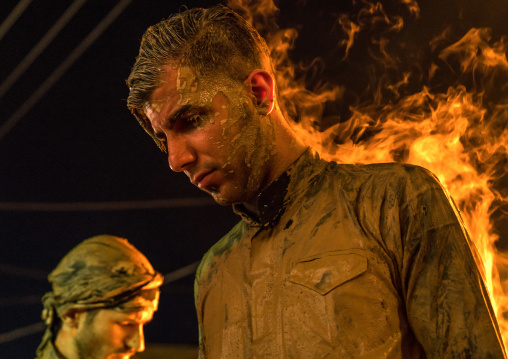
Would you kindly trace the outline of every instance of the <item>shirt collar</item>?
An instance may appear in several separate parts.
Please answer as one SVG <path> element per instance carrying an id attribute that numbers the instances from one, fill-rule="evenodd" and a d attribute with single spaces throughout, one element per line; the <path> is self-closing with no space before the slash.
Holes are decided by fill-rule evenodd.
<path id="1" fill-rule="evenodd" d="M 317 156 L 309 147 L 290 167 L 275 180 L 262 190 L 258 197 L 258 206 L 259 218 L 249 213 L 243 204 L 234 204 L 233 207 L 234 212 L 240 215 L 245 222 L 252 226 L 265 227 L 272 228 L 277 224 L 285 210 L 286 207 L 293 198 L 295 186 L 290 185 L 294 181 L 294 177 L 301 177 L 296 174 L 301 174 L 303 169 L 308 166 L 313 157 Z"/>

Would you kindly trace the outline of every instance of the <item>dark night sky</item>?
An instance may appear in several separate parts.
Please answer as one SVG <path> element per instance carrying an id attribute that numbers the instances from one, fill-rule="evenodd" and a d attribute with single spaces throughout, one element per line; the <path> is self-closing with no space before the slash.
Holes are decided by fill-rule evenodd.
<path id="1" fill-rule="evenodd" d="M 65 253 L 84 239 L 100 233 L 107 233 L 127 238 L 148 257 L 156 269 L 165 274 L 200 259 L 206 250 L 239 220 L 230 208 L 218 206 L 206 195 L 188 183 L 188 179 L 169 170 L 166 160 L 125 107 L 128 92 L 125 82 L 138 50 L 140 38 L 146 28 L 179 9 L 182 4 L 190 7 L 214 5 L 217 1 L 133 0 L 104 32 L 0 140 L 0 294 L 0 334 L 38 322 L 41 306 L 37 298 L 49 289 L 45 277 Z M 368 81 L 361 73 L 345 72 L 342 65 L 333 61 L 334 38 L 330 38 L 331 14 L 352 11 L 350 0 L 294 1 L 276 1 L 281 10 L 278 22 L 284 27 L 296 27 L 300 34 L 293 57 L 306 61 L 318 55 L 328 60 L 328 65 L 321 75 L 354 89 Z M 0 126 L 14 117 L 41 85 L 119 1 L 87 1 L 71 20 L 0 100 Z M 425 43 L 451 24 L 458 37 L 472 27 L 490 26 L 498 34 L 507 34 L 506 21 L 508 6 L 501 0 L 484 2 L 480 1 L 448 1 L 445 9 L 442 1 L 427 0 L 421 4 L 420 20 L 410 23 L 400 39 L 414 44 Z M 24 13 L 0 41 L 0 82 L 4 81 L 73 1 L 67 0 L 33 0 Z M 197 344 L 197 332 L 193 301 L 192 275 L 163 287 L 159 313 L 146 329 L 147 342 Z M 198 206 L 110 210 L 58 210 L 25 208 L 19 203 L 92 203 L 184 199 L 201 198 Z M 37 333 L 0 345 L 1 358 L 32 358 L 42 334 Z M 0 23 L 4 20 L 18 1 L 0 1 Z M 399 1 L 383 1 L 389 11 L 398 12 Z M 347 113 L 347 105 L 336 106 L 337 111 Z M 361 51 L 352 55 L 362 58 Z"/>

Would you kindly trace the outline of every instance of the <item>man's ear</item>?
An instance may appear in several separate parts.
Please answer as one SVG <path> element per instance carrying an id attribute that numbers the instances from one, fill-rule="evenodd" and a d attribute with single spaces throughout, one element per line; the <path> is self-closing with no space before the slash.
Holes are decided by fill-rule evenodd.
<path id="1" fill-rule="evenodd" d="M 79 324 L 80 317 L 86 313 L 82 311 L 71 310 L 64 314 L 61 319 L 62 321 L 62 325 L 65 326 L 70 329 L 73 328 L 77 328 Z"/>
<path id="2" fill-rule="evenodd" d="M 250 89 L 250 93 L 254 96 L 256 100 L 256 104 L 258 111 L 261 115 L 269 115 L 272 111 L 274 107 L 274 81 L 271 75 L 267 72 L 263 70 L 258 69 L 251 72 L 247 78 L 244 83 L 248 85 Z"/>

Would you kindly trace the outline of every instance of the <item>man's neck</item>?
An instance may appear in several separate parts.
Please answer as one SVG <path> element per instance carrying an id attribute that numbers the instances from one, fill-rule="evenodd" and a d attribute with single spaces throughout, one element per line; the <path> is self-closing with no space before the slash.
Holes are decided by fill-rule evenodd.
<path id="1" fill-rule="evenodd" d="M 248 213 L 252 215 L 252 216 L 259 217 L 260 213 L 259 214 L 258 203 L 258 197 L 256 197 L 256 200 L 250 203 L 243 203 L 243 205 Z"/>
<path id="2" fill-rule="evenodd" d="M 279 110 L 275 110 L 269 115 L 270 121 L 274 125 L 275 144 L 274 155 L 275 157 L 264 181 L 255 196 L 250 200 L 243 203 L 246 210 L 254 216 L 259 217 L 259 212 L 258 205 L 259 197 L 263 190 L 273 182 L 293 164 L 303 153 L 308 147 L 295 133 L 290 126 L 287 121 Z"/>
<path id="3" fill-rule="evenodd" d="M 260 218 L 261 212 L 260 206 L 270 206 L 270 204 L 266 203 L 265 204 L 266 198 L 260 204 L 260 199 L 262 199 L 264 193 L 268 188 L 273 186 L 276 182 L 280 182 L 280 179 L 283 174 L 300 158 L 307 148 L 308 147 L 304 147 L 304 148 L 294 152 L 292 156 L 286 158 L 291 158 L 282 169 L 277 172 L 277 176 L 271 181 L 268 182 L 265 186 L 261 187 L 254 198 L 250 201 L 242 203 L 244 208 L 247 213 L 256 218 Z M 283 185 L 278 185 L 276 189 L 271 189 L 279 193 L 285 192 L 287 185 L 286 181 L 282 181 L 284 182 L 283 188 L 280 187 Z M 277 194 L 273 193 L 267 195 L 271 198 Z"/>

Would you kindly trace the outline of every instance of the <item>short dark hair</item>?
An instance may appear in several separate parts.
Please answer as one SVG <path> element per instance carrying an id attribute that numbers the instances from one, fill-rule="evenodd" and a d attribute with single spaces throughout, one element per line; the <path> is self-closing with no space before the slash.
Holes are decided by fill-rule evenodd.
<path id="1" fill-rule="evenodd" d="M 173 15 L 148 28 L 142 38 L 139 53 L 127 81 L 130 90 L 126 105 L 135 116 L 146 131 L 164 152 L 164 147 L 154 135 L 150 123 L 144 113 L 144 106 L 155 89 L 160 86 L 161 78 L 163 74 L 162 69 L 171 62 L 181 63 L 194 67 L 198 74 L 207 75 L 218 73 L 223 73 L 236 80 L 243 81 L 253 69 L 261 68 L 273 72 L 270 64 L 268 47 L 263 39 L 253 27 L 243 18 L 227 7 L 220 5 L 208 9 L 198 8 L 187 10 Z"/>

